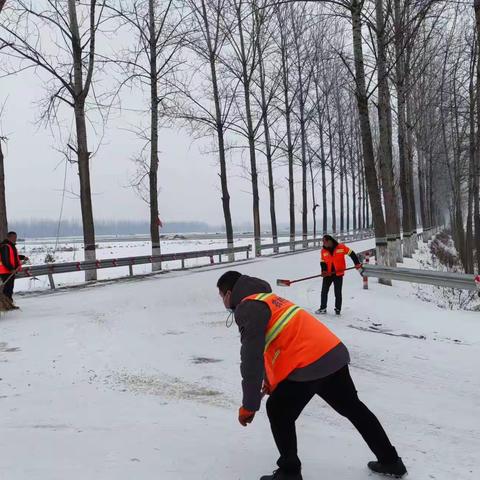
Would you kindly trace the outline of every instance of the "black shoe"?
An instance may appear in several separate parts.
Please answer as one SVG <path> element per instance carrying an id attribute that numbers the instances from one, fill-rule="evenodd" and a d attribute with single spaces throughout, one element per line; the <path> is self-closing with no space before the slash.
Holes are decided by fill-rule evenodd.
<path id="1" fill-rule="evenodd" d="M 341 310 L 339 309 L 335 309 L 335 313 L 336 315 L 340 315 L 341 314 Z"/>
<path id="2" fill-rule="evenodd" d="M 314 312 L 316 313 L 314 314 L 320 315 L 320 314 L 322 315 L 327 313 L 327 309 L 325 308 L 320 308 Z"/>
<path id="3" fill-rule="evenodd" d="M 372 461 L 368 463 L 368 468 L 374 472 L 379 474 L 390 475 L 396 478 L 400 478 L 407 474 L 407 470 L 400 456 L 394 463 L 383 463 L 376 461 Z"/>
<path id="4" fill-rule="evenodd" d="M 279 469 L 275 471 L 274 471 L 272 475 L 263 476 L 259 479 L 262 480 L 303 480 L 303 478 L 300 472 L 296 473 L 289 473 L 285 472 L 280 469 Z"/>

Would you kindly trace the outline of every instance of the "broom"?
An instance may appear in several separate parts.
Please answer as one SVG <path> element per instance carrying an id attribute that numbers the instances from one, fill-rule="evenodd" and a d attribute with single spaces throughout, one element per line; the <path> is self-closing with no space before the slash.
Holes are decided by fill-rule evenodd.
<path id="1" fill-rule="evenodd" d="M 0 288 L 0 311 L 7 311 L 16 309 L 13 304 L 12 300 L 7 297 L 3 292 L 5 286 L 12 277 L 16 275 L 17 271 L 16 269 L 15 271 L 11 273 L 7 279 L 3 282 L 1 283 Z"/>
<path id="2" fill-rule="evenodd" d="M 288 287 L 295 283 L 317 278 L 329 276 L 333 275 L 333 273 L 321 273 L 323 274 L 319 274 L 312 276 L 306 277 L 294 280 L 279 279 L 278 278 L 276 282 L 277 286 L 283 286 Z M 350 268 L 346 268 L 343 272 L 357 268 L 355 267 L 348 267 Z"/>

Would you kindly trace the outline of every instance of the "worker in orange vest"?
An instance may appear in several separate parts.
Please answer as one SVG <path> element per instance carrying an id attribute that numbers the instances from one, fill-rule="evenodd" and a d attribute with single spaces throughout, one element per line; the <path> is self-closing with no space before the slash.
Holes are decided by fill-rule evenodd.
<path id="1" fill-rule="evenodd" d="M 12 310 L 18 308 L 13 303 L 13 295 L 15 278 L 15 274 L 22 269 L 22 262 L 29 259 L 28 257 L 18 254 L 16 245 L 17 239 L 17 233 L 12 231 L 8 233 L 7 237 L 0 245 L 0 276 L 3 286 L 3 295 L 10 301 Z"/>
<path id="2" fill-rule="evenodd" d="M 217 286 L 225 307 L 233 313 L 241 335 L 241 367 L 243 399 L 238 418 L 241 425 L 246 426 L 254 420 L 255 414 L 259 410 L 263 394 L 270 394 L 266 407 L 274 439 L 280 454 L 277 464 L 279 468 L 271 475 L 263 476 L 260 480 L 302 480 L 301 463 L 298 457 L 295 423 L 301 412 L 314 396 L 318 395 L 340 414 L 350 420 L 378 459 L 367 464 L 373 472 L 394 475 L 401 478 L 406 472 L 406 468 L 376 417 L 359 399 L 349 371 L 350 354 L 341 340 L 315 317 L 291 302 L 272 293 L 270 285 L 263 280 L 247 276 L 235 271 L 228 271 L 218 279 Z"/>
<path id="3" fill-rule="evenodd" d="M 343 279 L 346 268 L 345 256 L 349 255 L 358 271 L 362 266 L 355 252 L 345 245 L 340 243 L 330 235 L 324 235 L 323 240 L 323 247 L 321 251 L 321 266 L 323 281 L 321 295 L 321 307 L 314 313 L 319 314 L 327 314 L 327 308 L 328 294 L 332 284 L 334 285 L 335 297 L 335 314 L 340 315 L 342 307 L 342 297 Z"/>

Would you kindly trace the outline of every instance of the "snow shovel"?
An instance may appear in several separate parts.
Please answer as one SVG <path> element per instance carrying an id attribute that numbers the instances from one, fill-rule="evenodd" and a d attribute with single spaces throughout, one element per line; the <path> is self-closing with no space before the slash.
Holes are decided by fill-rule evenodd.
<path id="1" fill-rule="evenodd" d="M 279 279 L 278 278 L 276 282 L 277 286 L 283 286 L 288 287 L 295 283 L 296 283 L 312 279 L 323 277 L 333 275 L 331 274 L 318 274 L 316 275 L 302 278 L 294 280 Z M 350 270 L 357 268 L 355 267 L 349 267 L 344 270 L 344 272 Z"/>

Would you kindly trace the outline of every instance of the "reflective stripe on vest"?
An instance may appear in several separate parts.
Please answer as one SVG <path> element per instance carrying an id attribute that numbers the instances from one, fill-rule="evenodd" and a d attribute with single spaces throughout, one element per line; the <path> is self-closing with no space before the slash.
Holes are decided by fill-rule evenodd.
<path id="1" fill-rule="evenodd" d="M 293 305 L 286 310 L 272 327 L 267 331 L 265 341 L 265 352 L 271 343 L 281 332 L 294 317 L 298 313 L 300 309 L 297 305 Z"/>
<path id="2" fill-rule="evenodd" d="M 344 244 L 338 244 L 332 253 L 323 247 L 321 254 L 321 261 L 325 263 L 327 267 L 327 272 L 332 274 L 332 267 L 334 267 L 336 272 L 337 276 L 343 276 L 345 271 L 346 267 L 345 255 L 349 255 L 352 251 L 349 247 Z"/>
<path id="3" fill-rule="evenodd" d="M 278 336 L 287 325 L 301 309 L 296 305 L 290 305 L 281 315 L 277 320 L 267 331 L 265 337 L 265 345 L 264 352 L 266 352 L 269 346 Z M 264 301 L 275 295 L 272 293 L 265 293 L 254 296 L 248 298 L 252 300 Z"/>
<path id="4" fill-rule="evenodd" d="M 316 361 L 340 343 L 340 339 L 315 317 L 291 302 L 274 294 L 264 293 L 247 296 L 243 301 L 257 300 L 267 305 L 271 313 L 265 333 L 264 362 L 266 378 L 273 391 L 279 383 L 288 377 L 292 371 L 306 366 Z"/>

